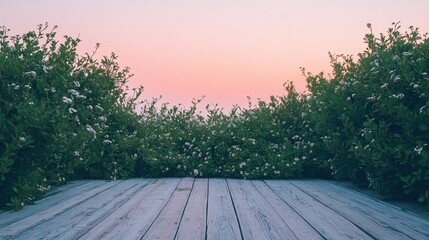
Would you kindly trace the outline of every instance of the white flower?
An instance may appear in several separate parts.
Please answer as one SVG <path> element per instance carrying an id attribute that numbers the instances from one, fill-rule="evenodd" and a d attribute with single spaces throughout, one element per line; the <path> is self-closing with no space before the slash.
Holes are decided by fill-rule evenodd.
<path id="1" fill-rule="evenodd" d="M 420 156 L 422 149 L 423 151 L 423 147 L 416 146 L 414 149 L 414 151 L 418 153 Z"/>
<path id="2" fill-rule="evenodd" d="M 24 71 L 23 76 L 27 76 L 36 77 L 36 72 L 34 71 L 28 71 L 30 72 L 25 72 Z"/>
<path id="3" fill-rule="evenodd" d="M 198 176 L 199 171 L 196 169 L 194 169 L 193 172 L 194 176 Z"/>
<path id="4" fill-rule="evenodd" d="M 394 93 L 391 97 L 399 99 L 402 99 L 404 96 L 405 95 L 401 93 L 396 95 Z"/>
<path id="5" fill-rule="evenodd" d="M 43 65 L 42 67 L 44 72 L 47 73 L 49 73 L 47 72 L 53 68 L 54 67 L 50 66 Z"/>
<path id="6" fill-rule="evenodd" d="M 86 130 L 89 132 L 94 134 L 94 138 L 96 138 L 96 132 L 90 125 L 86 125 Z"/>
<path id="7" fill-rule="evenodd" d="M 111 144 L 113 142 L 109 140 L 104 140 L 103 143 L 107 144 Z"/>
<path id="8" fill-rule="evenodd" d="M 20 137 L 19 140 L 21 142 L 25 142 L 26 141 L 25 137 Z"/>
<path id="9" fill-rule="evenodd" d="M 70 114 L 78 112 L 77 111 L 77 110 L 73 108 L 69 108 L 68 110 Z"/>
<path id="10" fill-rule="evenodd" d="M 73 89 L 69 90 L 68 91 L 68 92 L 75 96 L 77 96 L 81 94 L 77 91 Z"/>
<path id="11" fill-rule="evenodd" d="M 80 87 L 80 83 L 78 81 L 74 81 L 74 83 L 76 87 Z"/>
<path id="12" fill-rule="evenodd" d="M 388 85 L 388 83 L 384 83 L 381 87 L 382 89 L 387 87 Z"/>
<path id="13" fill-rule="evenodd" d="M 62 100 L 63 102 L 69 104 L 73 102 L 73 100 L 67 97 L 63 97 Z"/>
<path id="14" fill-rule="evenodd" d="M 245 164 L 247 163 L 243 162 L 239 164 L 240 169 L 241 168 L 247 165 Z"/>

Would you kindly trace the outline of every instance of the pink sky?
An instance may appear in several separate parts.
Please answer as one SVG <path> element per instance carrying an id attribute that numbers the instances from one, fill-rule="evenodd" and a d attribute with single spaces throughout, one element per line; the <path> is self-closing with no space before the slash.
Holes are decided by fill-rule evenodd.
<path id="1" fill-rule="evenodd" d="M 129 66 L 135 75 L 130 81 L 132 88 L 141 84 L 145 87 L 144 98 L 149 99 L 163 94 L 163 100 L 175 104 L 181 103 L 188 106 L 193 98 L 206 97 L 204 104 L 216 103 L 228 110 L 233 104 L 247 106 L 247 96 L 268 100 L 270 95 L 283 95 L 283 83 L 289 80 L 294 82 L 298 90 L 303 91 L 305 87 L 305 78 L 301 75 L 300 66 L 315 74 L 321 71 L 331 73 L 328 52 L 350 54 L 354 55 L 364 50 L 363 36 L 368 32 L 366 24 L 371 22 L 375 33 L 386 32 L 393 21 L 401 21 L 404 30 L 411 25 L 419 27 L 422 32 L 429 32 L 429 24 L 427 12 L 429 0 L 380 0 L 376 1 L 312 0 L 295 1 L 285 0 L 125 0 L 120 1 L 106 0 L 65 0 L 61 1 L 47 0 L 0 0 L 0 24 L 12 29 L 12 34 L 19 34 L 36 29 L 37 24 L 47 22 L 58 27 L 59 37 L 66 34 L 75 37 L 79 36 L 83 40 L 79 48 L 81 52 L 91 52 L 97 42 L 102 43 L 97 57 L 115 52 L 119 57 L 120 66 Z"/>

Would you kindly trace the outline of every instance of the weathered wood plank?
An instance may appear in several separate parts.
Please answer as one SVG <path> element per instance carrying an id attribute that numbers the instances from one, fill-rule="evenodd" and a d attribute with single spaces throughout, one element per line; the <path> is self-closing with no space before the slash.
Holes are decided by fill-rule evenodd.
<path id="1" fill-rule="evenodd" d="M 281 181 L 267 180 L 266 182 L 280 197 L 321 234 L 324 238 L 331 239 L 372 239 L 371 237 L 357 227 L 351 222 L 331 209 L 327 207 L 309 195 L 293 185 L 288 181 Z"/>
<path id="2" fill-rule="evenodd" d="M 0 239 L 158 239 L 296 239 L 429 239 L 429 221 L 390 205 L 331 182 L 320 180 L 275 180 L 257 181 L 214 179 L 133 179 L 122 181 L 80 181 L 56 188 L 44 198 L 20 211 L 0 212 Z"/>
<path id="3" fill-rule="evenodd" d="M 278 214 L 266 200 L 260 192 L 259 193 L 251 181 L 243 180 L 236 180 L 228 179 L 227 181 L 238 217 L 242 233 L 244 239 L 297 239 L 297 238 Z"/>
<path id="4" fill-rule="evenodd" d="M 323 239 L 323 237 L 309 224 L 297 213 L 275 193 L 273 191 L 265 182 L 261 181 L 253 181 L 253 183 L 257 189 L 283 220 L 289 227 L 295 236 L 299 239 L 310 239 L 314 240 L 319 239 Z"/>
<path id="5" fill-rule="evenodd" d="M 209 179 L 209 186 L 207 216 L 207 240 L 221 240 L 238 239 L 242 239 L 240 229 L 235 211 L 232 202 L 227 184 L 225 179 Z"/>
<path id="6" fill-rule="evenodd" d="M 42 210 L 35 214 L 15 222 L 2 228 L 0 233 L 0 237 L 13 236 L 25 230 L 41 223 L 48 220 L 69 209 L 104 191 L 120 183 L 122 181 L 114 181 L 110 182 L 106 182 L 100 186 L 94 181 L 94 188 L 86 192 L 80 193 L 66 201 Z"/>
<path id="7" fill-rule="evenodd" d="M 191 191 L 194 183 L 194 178 L 184 178 L 177 187 L 167 204 L 149 229 L 145 234 L 142 239 L 146 239 L 150 240 L 155 239 L 174 239 L 181 219 Z"/>
<path id="8" fill-rule="evenodd" d="M 140 189 L 152 181 L 148 179 L 129 179 L 131 180 L 124 181 L 89 199 L 47 221 L 33 227 L 15 236 L 13 238 L 17 240 L 36 239 L 76 239 L 93 227 L 98 223 L 128 200 Z"/>
<path id="9" fill-rule="evenodd" d="M 80 180 L 76 181 L 73 181 L 65 185 L 55 187 L 49 191 L 40 199 L 18 211 L 5 211 L 0 213 L 0 228 L 6 226 L 23 219 L 38 213 L 55 205 L 57 205 L 76 196 L 93 188 L 103 185 L 107 181 L 99 180 Z"/>
<path id="10" fill-rule="evenodd" d="M 326 181 L 315 180 L 309 181 L 292 181 L 291 183 L 306 192 L 310 194 L 315 198 L 354 223 L 376 238 L 381 239 L 429 239 L 429 223 L 418 217 L 405 212 L 394 206 L 377 200 L 345 188 Z"/>
<path id="11" fill-rule="evenodd" d="M 144 234 L 159 214 L 164 207 L 181 180 L 176 178 L 174 179 L 159 179 L 139 191 L 127 202 L 89 231 L 83 235 L 80 239 L 140 239 Z"/>
<path id="12" fill-rule="evenodd" d="M 195 179 L 193 187 L 181 221 L 177 232 L 176 239 L 191 240 L 198 240 L 205 239 L 206 231 L 206 221 L 208 186 L 208 179 Z"/>

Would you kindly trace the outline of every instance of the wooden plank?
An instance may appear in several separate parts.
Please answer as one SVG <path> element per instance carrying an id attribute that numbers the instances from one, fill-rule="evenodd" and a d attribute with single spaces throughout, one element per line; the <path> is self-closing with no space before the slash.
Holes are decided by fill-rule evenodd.
<path id="1" fill-rule="evenodd" d="M 309 195 L 293 185 L 288 181 L 281 181 L 267 180 L 266 183 L 290 206 L 311 225 L 326 239 L 372 239 L 371 237 L 357 227 L 351 222 L 334 211 L 321 203 Z"/>
<path id="2" fill-rule="evenodd" d="M 296 237 L 283 220 L 267 201 L 261 193 L 257 191 L 257 190 L 251 181 L 245 180 L 232 180 L 228 179 L 227 181 L 241 227 L 242 234 L 244 239 L 297 239 Z"/>
<path id="3" fill-rule="evenodd" d="M 392 205 L 379 201 L 346 188 L 336 185 L 330 182 L 313 180 L 311 181 L 292 181 L 291 183 L 306 192 L 311 193 L 312 196 L 357 225 L 376 238 L 383 239 L 429 239 L 429 223 L 423 219 L 403 211 Z"/>
<path id="4" fill-rule="evenodd" d="M 140 239 L 154 221 L 169 199 L 180 181 L 180 179 L 159 179 L 137 192 L 128 202 L 127 202 L 82 236 L 80 239 Z"/>
<path id="5" fill-rule="evenodd" d="M 107 182 L 100 186 L 95 181 L 94 184 L 95 188 L 90 190 L 86 192 L 80 193 L 70 199 L 56 205 L 54 205 L 35 214 L 15 222 L 2 228 L 0 237 L 7 236 L 12 236 L 18 233 L 34 226 L 48 220 L 65 211 L 77 205 L 98 194 L 99 194 L 107 189 L 120 183 L 122 181 L 114 181 L 110 182 Z"/>
<path id="6" fill-rule="evenodd" d="M 226 183 L 225 179 L 209 179 L 209 185 L 207 215 L 207 240 L 241 239 L 242 239 L 241 233 L 237 218 L 231 198 L 228 187 Z"/>
<path id="7" fill-rule="evenodd" d="M 195 179 L 193 187 L 181 221 L 177 232 L 176 239 L 191 240 L 198 240 L 205 239 L 206 231 L 206 219 L 208 188 L 208 179 Z"/>
<path id="8" fill-rule="evenodd" d="M 296 212 L 275 193 L 273 191 L 265 182 L 261 181 L 253 181 L 253 183 L 257 189 L 272 207 L 289 227 L 295 236 L 299 239 L 310 239 L 314 240 L 319 239 L 323 239 L 323 237 L 309 224 Z"/>
<path id="9" fill-rule="evenodd" d="M 87 191 L 93 188 L 103 185 L 107 181 L 97 180 L 80 180 L 78 181 L 74 181 L 62 186 L 56 187 L 49 191 L 42 198 L 38 200 L 33 204 L 25 206 L 24 208 L 18 211 L 6 211 L 0 213 L 0 229 L 5 226 L 23 219 L 36 214 L 51 207 L 51 206 L 59 204 L 76 196 L 77 195 Z"/>
<path id="10" fill-rule="evenodd" d="M 177 187 L 167 204 L 149 229 L 145 234 L 142 239 L 161 239 L 165 240 L 170 239 L 174 239 L 187 202 L 194 183 L 194 178 L 183 178 L 179 185 Z"/>
<path id="11" fill-rule="evenodd" d="M 76 239 L 86 232 L 132 197 L 140 189 L 152 181 L 148 179 L 131 179 L 122 182 L 91 198 L 49 220 L 42 223 L 15 236 L 14 239 L 24 239 Z"/>

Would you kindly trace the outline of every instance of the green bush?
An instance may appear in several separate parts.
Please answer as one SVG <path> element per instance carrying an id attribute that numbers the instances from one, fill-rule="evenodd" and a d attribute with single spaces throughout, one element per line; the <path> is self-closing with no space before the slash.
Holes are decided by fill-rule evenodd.
<path id="1" fill-rule="evenodd" d="M 399 32 L 399 24 L 395 24 L 386 34 L 376 38 L 372 33 L 366 34 L 367 49 L 355 60 L 350 56 L 330 54 L 333 73 L 329 80 L 323 73 L 315 75 L 303 72 L 307 79 L 308 93 L 298 93 L 291 82 L 285 83 L 285 95 L 271 98 L 268 102 L 258 100 L 255 105 L 249 100 L 249 108 L 234 107 L 228 114 L 214 105 L 207 105 L 204 114 L 197 110 L 202 99 L 194 100 L 190 108 L 159 103 L 159 99 L 138 102 L 142 88 L 130 91 L 126 84 L 131 75 L 128 68 L 120 69 L 115 54 L 97 61 L 93 54 L 78 55 L 77 49 L 80 40 L 67 37 L 61 42 L 55 40 L 55 28 L 46 33 L 47 26 L 40 25 L 37 31 L 18 36 L 9 37 L 5 26 L 0 29 L 0 186 L 0 204 L 19 208 L 33 200 L 53 185 L 60 184 L 72 179 L 91 178 L 115 179 L 134 177 L 166 177 L 170 176 L 225 177 L 251 179 L 316 177 L 349 180 L 361 186 L 368 186 L 388 196 L 429 203 L 429 154 L 428 150 L 429 122 L 428 102 L 429 88 L 429 40 L 412 27 L 405 33 Z M 134 112 L 138 105 L 142 107 L 140 113 Z"/>
<path id="2" fill-rule="evenodd" d="M 39 25 L 38 30 L 27 33 L 21 36 L 8 36 L 8 29 L 2 27 L 0 31 L 0 108 L 1 112 L 0 123 L 0 187 L 2 191 L 0 198 L 0 205 L 6 204 L 18 208 L 31 201 L 52 185 L 60 184 L 70 179 L 86 177 L 121 178 L 131 176 L 134 172 L 134 156 L 141 142 L 134 140 L 139 118 L 133 111 L 136 98 L 142 89 L 137 90 L 134 97 L 129 97 L 123 87 L 130 75 L 128 69 L 119 70 L 114 53 L 110 58 L 105 57 L 99 62 L 93 59 L 91 55 L 79 56 L 76 51 L 79 40 L 66 36 L 62 44 L 55 39 L 55 26 L 51 31 L 46 33 L 47 25 Z"/>
<path id="3" fill-rule="evenodd" d="M 417 199 L 422 202 L 429 202 L 429 166 L 427 146 L 429 133 L 427 108 L 428 104 L 429 40 L 421 36 L 416 28 L 410 27 L 410 32 L 401 33 L 399 24 L 394 23 L 385 37 L 382 33 L 378 39 L 372 34 L 367 34 L 365 40 L 368 45 L 367 49 L 359 55 L 356 63 L 350 56 L 331 56 L 334 71 L 332 79 L 326 80 L 323 75 L 309 76 L 308 81 L 314 107 L 323 109 L 312 116 L 318 135 L 325 135 L 325 146 L 329 159 L 325 162 L 333 170 L 332 174 L 337 178 L 351 180 L 360 185 L 369 185 L 387 196 Z"/>

